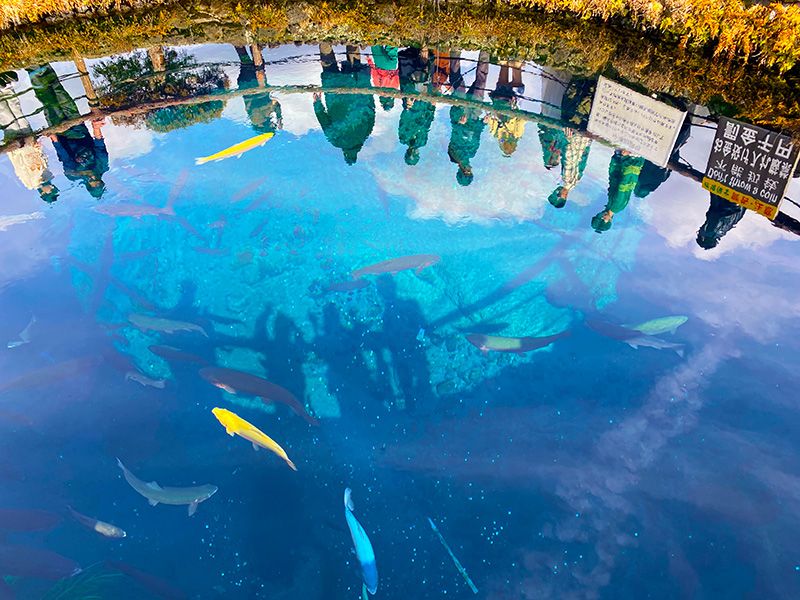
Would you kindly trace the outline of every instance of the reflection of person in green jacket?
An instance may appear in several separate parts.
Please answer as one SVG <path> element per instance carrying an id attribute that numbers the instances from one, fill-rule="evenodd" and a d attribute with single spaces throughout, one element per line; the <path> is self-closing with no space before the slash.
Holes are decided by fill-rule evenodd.
<path id="1" fill-rule="evenodd" d="M 375 104 L 373 96 L 369 94 L 355 94 L 326 92 L 324 104 L 320 93 L 314 93 L 314 111 L 326 137 L 331 144 L 343 151 L 345 162 L 352 165 L 356 162 L 358 153 L 371 133 L 375 122 Z M 323 88 L 349 87 L 354 88 L 370 88 L 370 72 L 367 66 L 360 63 L 360 54 L 357 48 L 348 46 L 347 50 L 348 58 L 340 67 L 329 43 L 321 43 L 320 48 L 320 59 L 323 71 L 321 77 Z"/>
<path id="2" fill-rule="evenodd" d="M 596 232 L 601 233 L 611 228 L 614 215 L 624 210 L 627 206 L 636 185 L 644 163 L 644 159 L 622 150 L 616 150 L 611 159 L 609 167 L 609 177 L 608 200 L 604 210 L 593 217 L 591 221 L 591 226 Z"/>
<path id="3" fill-rule="evenodd" d="M 412 96 L 427 80 L 429 63 L 426 55 L 423 59 L 422 52 L 417 48 L 406 48 L 399 53 L 400 90 L 409 95 L 403 98 L 402 104 L 403 108 L 399 123 L 398 134 L 400 143 L 406 146 L 405 161 L 408 165 L 414 165 L 418 163 L 420 158 L 420 149 L 427 144 L 428 137 L 435 113 L 435 106 L 431 103 Z"/>
<path id="4" fill-rule="evenodd" d="M 543 162 L 546 169 L 550 170 L 560 164 L 567 142 L 564 132 L 559 128 L 538 124 L 538 135 L 542 149 Z"/>
<path id="5" fill-rule="evenodd" d="M 455 105 L 450 108 L 451 135 L 448 152 L 451 161 L 459 166 L 456 175 L 457 182 L 463 186 L 469 185 L 474 178 L 470 161 L 477 153 L 479 147 L 481 135 L 485 126 L 481 109 L 476 107 L 466 107 L 459 105 Z"/>
<path id="6" fill-rule="evenodd" d="M 271 98 L 270 93 L 261 91 L 261 93 L 245 94 L 243 98 L 245 108 L 253 129 L 260 134 L 274 132 L 282 127 L 282 116 L 280 103 L 276 100 Z M 240 70 L 237 83 L 239 89 L 262 88 L 267 84 L 262 61 L 257 64 L 250 56 L 244 46 L 234 46 L 240 61 Z M 253 51 L 260 53 L 261 49 L 257 44 L 253 44 Z"/>
<path id="7" fill-rule="evenodd" d="M 27 71 L 30 77 L 32 88 L 37 99 L 43 106 L 45 119 L 48 125 L 52 127 L 66 121 L 80 117 L 80 113 L 74 100 L 64 88 L 56 73 L 48 63 L 42 66 L 28 68 Z"/>
<path id="8" fill-rule="evenodd" d="M 408 147 L 405 153 L 405 162 L 409 165 L 414 165 L 418 163 L 420 156 L 420 149 L 426 145 L 430 129 L 434 119 L 435 109 L 434 105 L 428 102 L 410 96 L 403 99 L 403 109 L 399 123 L 399 142 Z"/>

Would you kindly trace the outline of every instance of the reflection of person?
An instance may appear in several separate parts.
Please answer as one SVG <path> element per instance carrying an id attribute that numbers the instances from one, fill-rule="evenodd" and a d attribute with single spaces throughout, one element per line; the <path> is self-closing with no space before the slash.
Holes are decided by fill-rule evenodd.
<path id="1" fill-rule="evenodd" d="M 100 198 L 105 190 L 105 184 L 102 179 L 102 175 L 109 170 L 109 158 L 102 133 L 103 119 L 92 120 L 92 135 L 85 124 L 76 125 L 64 132 L 50 136 L 56 151 L 57 156 L 63 167 L 65 176 L 72 181 L 80 181 L 94 198 Z"/>
<path id="2" fill-rule="evenodd" d="M 519 94 L 524 90 L 521 75 L 521 63 L 517 61 L 500 61 L 500 71 L 495 89 L 489 94 L 494 106 L 505 108 L 516 108 Z M 509 157 L 516 150 L 519 140 L 524 132 L 525 122 L 522 118 L 498 114 L 492 114 L 486 117 L 490 132 L 496 139 L 504 156 Z"/>
<path id="3" fill-rule="evenodd" d="M 32 138 L 29 142 L 8 151 L 7 155 L 16 175 L 22 184 L 29 190 L 37 190 L 42 200 L 51 203 L 57 200 L 59 191 L 52 182 L 53 174 L 49 171 L 46 157 L 39 141 Z M 4 133 L 4 142 L 25 137 L 32 134 L 32 129 L 22 109 L 19 98 L 14 88 L 14 84 L 18 79 L 17 73 L 11 71 L 0 73 L 0 123 L 0 127 Z"/>
<path id="4" fill-rule="evenodd" d="M 406 146 L 405 161 L 408 165 L 416 165 L 419 161 L 421 148 L 427 144 L 429 132 L 434 119 L 435 106 L 431 103 L 409 95 L 402 100 L 403 109 L 400 118 L 398 130 L 398 135 L 400 143 Z M 418 91 L 420 86 L 424 86 L 428 76 L 428 66 L 427 53 L 416 48 L 407 48 L 400 51 L 398 56 L 399 60 L 400 90 L 409 94 Z"/>
<path id="5" fill-rule="evenodd" d="M 474 178 L 470 163 L 471 159 L 476 155 L 479 147 L 481 135 L 485 126 L 480 107 L 466 107 L 459 105 L 455 105 L 450 108 L 451 136 L 448 151 L 449 159 L 459 167 L 455 178 L 461 186 L 468 186 Z"/>
<path id="6" fill-rule="evenodd" d="M 37 99 L 43 106 L 44 115 L 48 126 L 55 126 L 65 121 L 80 118 L 80 113 L 74 100 L 63 87 L 56 73 L 48 63 L 42 66 L 27 68 L 30 77 L 32 88 Z"/>
<path id="7" fill-rule="evenodd" d="M 604 210 L 593 217 L 591 221 L 591 226 L 596 232 L 601 233 L 610 229 L 614 215 L 622 211 L 627 207 L 632 193 L 635 187 L 644 162 L 643 158 L 632 155 L 626 151 L 616 150 L 611 159 L 609 166 L 609 176 L 608 199 Z"/>
<path id="8" fill-rule="evenodd" d="M 371 133 L 375 122 L 375 105 L 373 96 L 369 94 L 355 94 L 326 92 L 324 104 L 320 93 L 314 93 L 314 111 L 326 137 L 331 144 L 343 151 L 345 162 L 352 165 L 356 162 L 358 153 Z M 320 48 L 321 76 L 323 88 L 343 87 L 360 88 L 369 88 L 369 70 L 360 62 L 360 50 L 354 46 L 347 46 L 347 59 L 339 66 L 330 43 L 321 43 Z"/>
<path id="9" fill-rule="evenodd" d="M 405 161 L 408 165 L 415 165 L 419 160 L 420 149 L 426 145 L 431 126 L 434 119 L 435 109 L 434 105 L 428 102 L 410 96 L 403 99 L 403 109 L 399 124 L 399 142 L 406 146 Z"/>
<path id="10" fill-rule="evenodd" d="M 378 88 L 400 89 L 400 79 L 398 57 L 398 48 L 391 46 L 371 46 L 371 55 L 367 58 L 370 69 L 372 86 Z M 384 110 L 389 111 L 394 105 L 394 98 L 390 96 L 380 96 L 379 101 Z"/>
<path id="11" fill-rule="evenodd" d="M 563 132 L 566 143 L 561 158 L 561 181 L 548 198 L 549 203 L 558 209 L 565 206 L 569 193 L 577 184 L 583 175 L 588 158 L 591 145 L 591 139 L 582 135 L 575 129 L 567 128 Z"/>
<path id="12" fill-rule="evenodd" d="M 545 168 L 549 170 L 559 165 L 565 148 L 567 144 L 566 136 L 560 128 L 539 124 L 538 127 L 538 135 L 542 148 L 542 157 Z"/>
<path id="13" fill-rule="evenodd" d="M 654 191 L 669 178 L 671 171 L 668 167 L 660 167 L 646 160 L 643 167 L 634 192 L 634 195 L 639 198 L 644 198 Z M 678 135 L 669 160 L 676 163 L 680 158 L 680 150 L 685 145 L 689 138 L 691 133 L 691 124 L 689 115 L 687 114 Z"/>
<path id="14" fill-rule="evenodd" d="M 562 110 L 562 119 L 573 127 L 581 130 L 585 130 L 588 124 L 593 98 L 596 88 L 597 82 L 595 78 L 574 78 L 569 81 L 564 92 L 561 108 Z"/>
<path id="15" fill-rule="evenodd" d="M 451 135 L 448 151 L 449 159 L 459 167 L 455 178 L 461 186 L 468 186 L 474 178 L 470 161 L 476 155 L 479 148 L 481 135 L 485 126 L 485 120 L 479 107 L 466 107 L 459 105 L 455 105 L 450 108 Z M 484 97 L 489 57 L 487 53 L 481 51 L 476 68 L 476 76 L 466 93 L 467 97 L 473 100 L 482 101 Z M 460 54 L 456 54 L 457 58 L 451 60 L 451 67 L 450 72 L 452 87 L 456 94 L 462 95 L 464 89 L 463 78 L 460 71 Z"/>
<path id="16" fill-rule="evenodd" d="M 282 127 L 282 116 L 280 103 L 271 97 L 268 92 L 255 93 L 243 95 L 244 106 L 253 128 L 257 133 L 267 133 L 274 132 Z M 240 69 L 237 83 L 238 89 L 263 88 L 266 84 L 266 80 L 262 61 L 257 65 L 244 46 L 234 46 L 240 61 Z M 257 44 L 253 44 L 253 51 L 260 54 L 261 51 Z"/>
<path id="17" fill-rule="evenodd" d="M 746 209 L 715 194 L 710 193 L 710 204 L 704 223 L 698 231 L 696 241 L 701 248 L 708 250 L 717 246 L 721 238 L 731 230 L 744 216 Z"/>

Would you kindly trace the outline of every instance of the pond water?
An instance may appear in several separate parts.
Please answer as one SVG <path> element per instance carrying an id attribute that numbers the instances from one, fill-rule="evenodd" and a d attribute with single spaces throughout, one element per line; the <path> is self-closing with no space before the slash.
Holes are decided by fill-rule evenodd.
<path id="1" fill-rule="evenodd" d="M 584 134 L 594 81 L 531 63 L 492 62 L 486 53 L 300 45 L 263 49 L 263 70 L 246 48 L 220 44 L 55 63 L 2 74 L 5 155 L 0 162 L 0 598 L 359 598 L 365 591 L 343 500 L 346 487 L 377 560 L 379 599 L 469 597 L 492 598 L 800 598 L 800 464 L 797 396 L 800 335 L 798 236 L 705 191 L 688 173 L 704 168 L 716 129 L 707 112 L 679 98 L 670 102 L 690 111 L 672 156 L 683 168 L 665 169 Z M 215 406 L 229 410 L 269 435 L 284 450 L 253 452 L 253 431 L 215 418 Z M 427 519 L 431 518 L 462 567 L 458 568 Z"/>

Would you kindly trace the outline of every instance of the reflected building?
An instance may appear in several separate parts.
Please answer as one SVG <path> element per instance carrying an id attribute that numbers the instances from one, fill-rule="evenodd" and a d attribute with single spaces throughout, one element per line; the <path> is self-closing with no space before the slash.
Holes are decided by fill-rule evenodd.
<path id="1" fill-rule="evenodd" d="M 355 164 L 359 152 L 373 130 L 375 119 L 375 103 L 372 95 L 363 93 L 345 93 L 338 91 L 327 91 L 323 94 L 314 93 L 314 112 L 326 138 L 335 147 L 341 149 L 346 163 L 350 165 Z M 346 58 L 340 66 L 330 43 L 322 43 L 319 47 L 322 70 L 321 79 L 323 88 L 370 88 L 370 69 L 361 62 L 359 49 L 355 46 L 346 46 Z"/>

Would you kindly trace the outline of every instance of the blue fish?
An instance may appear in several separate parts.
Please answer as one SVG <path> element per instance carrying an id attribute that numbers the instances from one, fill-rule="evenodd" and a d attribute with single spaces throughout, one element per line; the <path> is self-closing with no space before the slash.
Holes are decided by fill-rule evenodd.
<path id="1" fill-rule="evenodd" d="M 375 595 L 378 585 L 378 575 L 374 551 L 371 543 L 365 531 L 353 514 L 354 507 L 351 497 L 351 488 L 346 488 L 344 493 L 345 515 L 354 545 L 356 555 L 360 563 L 364 585 L 369 593 Z"/>

